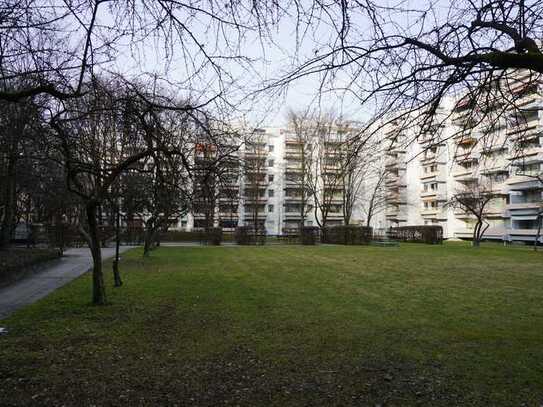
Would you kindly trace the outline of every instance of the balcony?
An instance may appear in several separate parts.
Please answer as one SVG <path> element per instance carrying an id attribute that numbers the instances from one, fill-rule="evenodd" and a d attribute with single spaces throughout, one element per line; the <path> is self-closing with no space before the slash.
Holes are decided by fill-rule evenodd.
<path id="1" fill-rule="evenodd" d="M 244 154 L 245 157 L 248 158 L 264 158 L 268 155 L 268 151 L 264 149 L 260 149 L 262 150 L 246 150 Z"/>
<path id="2" fill-rule="evenodd" d="M 394 178 L 390 178 L 385 181 L 385 184 L 387 188 L 405 188 L 407 185 L 405 180 L 403 176 L 398 176 Z"/>
<path id="3" fill-rule="evenodd" d="M 470 135 L 471 136 L 464 136 L 456 140 L 457 145 L 464 146 L 472 146 L 476 144 L 477 142 L 477 138 L 474 137 Z"/>
<path id="4" fill-rule="evenodd" d="M 436 171 L 428 172 L 424 173 L 424 171 L 420 177 L 421 180 L 428 181 L 430 180 L 439 178 L 439 181 L 444 181 L 445 176 L 441 173 L 442 172 L 438 170 Z"/>
<path id="5" fill-rule="evenodd" d="M 507 135 L 512 136 L 521 136 L 525 137 L 534 133 L 542 131 L 539 127 L 539 119 L 536 115 L 536 117 L 531 117 L 526 119 L 526 122 L 521 121 L 520 123 L 512 125 L 506 131 Z"/>
<path id="6" fill-rule="evenodd" d="M 532 146 L 521 148 L 517 151 L 512 151 L 508 160 L 512 160 L 523 159 L 527 157 L 541 156 L 541 160 L 543 161 L 543 147 L 539 145 L 532 145 Z"/>
<path id="7" fill-rule="evenodd" d="M 237 220 L 238 218 L 238 210 L 230 212 L 226 211 L 220 211 L 218 214 L 219 218 L 228 220 L 232 219 L 233 220 Z"/>
<path id="8" fill-rule="evenodd" d="M 399 211 L 391 212 L 387 211 L 384 216 L 388 219 L 387 220 L 395 222 L 406 222 L 407 220 L 407 215 Z"/>
<path id="9" fill-rule="evenodd" d="M 475 217 L 471 212 L 467 212 L 461 209 L 455 209 L 454 212 L 455 217 L 456 217 L 459 219 L 475 219 Z"/>
<path id="10" fill-rule="evenodd" d="M 406 167 L 406 163 L 401 160 L 397 157 L 390 157 L 385 160 L 385 168 L 390 169 L 405 169 Z"/>
<path id="11" fill-rule="evenodd" d="M 286 170 L 299 171 L 303 170 L 302 169 L 302 163 L 298 161 L 287 161 L 285 167 Z"/>
<path id="12" fill-rule="evenodd" d="M 293 159 L 301 159 L 302 155 L 302 151 L 300 150 L 293 151 L 287 150 L 284 155 L 284 157 L 286 160 Z"/>
<path id="13" fill-rule="evenodd" d="M 537 186 L 542 187 L 540 182 L 534 177 L 538 176 L 542 176 L 543 172 L 543 168 L 541 171 L 534 171 L 533 174 L 528 173 L 523 175 L 519 174 L 509 177 L 506 183 L 509 185 L 511 190 L 521 190 L 528 189 L 537 188 Z M 514 186 L 518 184 L 522 185 Z"/>
<path id="14" fill-rule="evenodd" d="M 432 198 L 432 200 L 441 201 L 445 201 L 447 200 L 447 196 L 446 191 L 443 190 L 446 188 L 442 187 L 444 188 L 440 188 L 433 190 L 429 189 L 425 191 L 423 188 L 420 193 L 420 197 L 424 199 L 422 200 L 428 200 L 423 198 Z"/>
<path id="15" fill-rule="evenodd" d="M 454 160 L 457 162 L 466 162 L 470 161 L 472 162 L 477 161 L 477 157 L 474 150 L 472 149 L 467 150 L 465 149 L 460 149 L 455 152 Z"/>
<path id="16" fill-rule="evenodd" d="M 511 236 L 527 237 L 531 238 L 531 240 L 535 239 L 535 238 L 537 234 L 537 229 L 507 229 L 507 234 Z"/>
<path id="17" fill-rule="evenodd" d="M 255 198 L 251 196 L 244 196 L 244 202 L 250 204 L 263 204 L 267 203 L 267 198 L 265 197 L 261 197 Z"/>
<path id="18" fill-rule="evenodd" d="M 250 223 L 254 218 L 254 214 L 246 211 L 243 218 L 245 222 L 249 222 Z M 256 217 L 257 217 L 258 220 L 261 220 L 266 219 L 266 214 L 263 212 L 259 212 Z"/>
<path id="19" fill-rule="evenodd" d="M 285 140 L 285 144 L 288 146 L 298 146 L 304 144 L 304 140 L 301 139 L 296 137 L 287 137 Z"/>
<path id="20" fill-rule="evenodd" d="M 407 199 L 405 195 L 397 192 L 396 193 L 392 192 L 393 193 L 387 193 L 386 196 L 386 202 L 390 204 L 394 204 L 398 205 L 407 203 Z"/>
<path id="21" fill-rule="evenodd" d="M 507 205 L 506 204 L 506 209 L 509 210 L 525 210 L 536 209 L 536 210 L 542 207 L 543 205 L 543 201 L 535 201 L 533 202 L 529 202 L 511 203 Z"/>
<path id="22" fill-rule="evenodd" d="M 452 174 L 455 179 L 470 178 L 475 178 L 473 173 L 474 173 L 475 168 L 473 167 L 468 168 L 460 166 L 456 166 L 453 171 Z"/>
<path id="23" fill-rule="evenodd" d="M 302 201 L 302 197 L 300 196 L 285 196 L 284 199 L 285 202 L 292 203 L 301 203 Z M 308 199 L 309 200 L 307 196 L 305 199 L 307 204 Z"/>
<path id="24" fill-rule="evenodd" d="M 421 211 L 421 215 L 425 217 L 429 216 L 433 216 L 433 217 L 437 216 L 440 211 L 440 208 L 438 207 L 434 208 L 423 208 Z"/>

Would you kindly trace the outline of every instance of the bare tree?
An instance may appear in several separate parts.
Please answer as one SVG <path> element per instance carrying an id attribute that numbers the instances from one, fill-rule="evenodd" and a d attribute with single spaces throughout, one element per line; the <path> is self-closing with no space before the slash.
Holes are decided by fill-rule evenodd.
<path id="1" fill-rule="evenodd" d="M 488 0 L 477 2 L 463 0 L 451 2 L 426 2 L 408 1 L 395 4 L 383 4 L 370 0 L 356 2 L 338 2 L 326 5 L 315 1 L 307 12 L 309 24 L 328 27 L 329 31 L 315 30 L 315 36 L 309 35 L 303 38 L 310 43 L 313 51 L 310 56 L 301 62 L 298 53 L 293 58 L 294 68 L 268 84 L 267 89 L 285 86 L 303 77 L 314 76 L 320 80 L 319 92 L 339 92 L 357 98 L 364 107 L 374 112 L 374 119 L 367 123 L 367 128 L 376 127 L 382 128 L 394 120 L 400 120 L 402 127 L 406 129 L 433 125 L 436 113 L 448 97 L 458 98 L 457 108 L 467 109 L 468 116 L 457 133 L 472 129 L 484 121 L 495 123 L 506 116 L 508 111 L 518 109 L 520 96 L 511 90 L 524 70 L 531 74 L 528 83 L 543 74 L 543 54 L 540 39 L 543 33 L 541 18 L 543 7 L 540 1 Z M 448 121 L 451 115 L 445 115 L 439 120 Z"/>
<path id="2" fill-rule="evenodd" d="M 354 213 L 357 208 L 366 213 L 366 225 L 369 226 L 373 216 L 383 208 L 385 177 L 385 168 L 382 163 L 381 141 L 372 137 L 362 136 L 358 130 L 361 126 L 357 122 L 343 125 L 344 145 L 337 159 L 341 167 L 343 210 L 344 223 L 347 225 L 351 223 Z M 361 137 L 367 140 L 363 145 L 359 145 L 356 139 Z"/>
<path id="3" fill-rule="evenodd" d="M 259 37 L 263 44 L 268 41 L 268 28 L 277 23 L 278 17 L 283 16 L 282 8 L 275 2 L 230 1 L 226 7 L 222 2 L 213 0 L 197 3 L 191 2 L 142 0 L 111 2 L 106 0 L 59 2 L 52 0 L 5 0 L 0 15 L 0 84 L 16 81 L 17 86 L 9 88 L 0 86 L 0 100 L 15 101 L 28 96 L 47 95 L 57 100 L 66 100 L 84 95 L 86 91 L 84 86 L 95 74 L 117 70 L 116 60 L 121 54 L 127 66 L 145 66 L 149 53 L 156 55 L 156 60 L 165 64 L 164 77 L 180 89 L 200 90 L 207 97 L 225 99 L 225 90 L 243 73 L 250 72 L 254 60 L 243 54 L 245 42 Z M 172 62 L 178 63 L 183 60 L 181 80 L 171 67 Z"/>
<path id="4" fill-rule="evenodd" d="M 162 131 L 160 117 L 156 109 L 116 81 L 95 80 L 90 84 L 85 96 L 66 103 L 64 109 L 51 116 L 50 123 L 58 143 L 59 152 L 62 154 L 68 189 L 79 197 L 85 209 L 85 219 L 80 225 L 80 231 L 87 241 L 93 257 L 93 304 L 103 304 L 107 301 L 101 263 L 101 241 L 104 237 L 99 235 L 99 223 L 101 219 L 101 206 L 110 195 L 115 183 L 123 173 L 146 158 L 156 154 L 180 154 L 183 163 L 187 161 L 175 144 L 168 143 L 169 139 L 163 137 L 166 132 Z"/>
<path id="5" fill-rule="evenodd" d="M 299 209 L 299 229 L 305 225 L 307 216 L 313 208 L 313 193 L 312 189 L 314 172 L 313 171 L 316 164 L 315 148 L 317 140 L 316 136 L 317 124 L 315 120 L 315 114 L 308 109 L 302 112 L 297 112 L 291 109 L 287 112 L 288 127 L 293 136 L 287 138 L 286 167 L 285 172 L 289 182 L 286 188 L 285 194 L 287 199 L 295 199 L 295 204 L 287 204 Z"/>
<path id="6" fill-rule="evenodd" d="M 249 223 L 255 235 L 255 241 L 257 241 L 257 236 L 264 228 L 264 222 L 266 203 L 267 174 L 268 162 L 268 154 L 265 133 L 260 129 L 256 129 L 248 135 L 245 144 L 245 148 L 243 160 L 244 182 L 244 189 L 243 200 L 245 211 L 245 218 L 250 220 Z"/>
<path id="7" fill-rule="evenodd" d="M 31 216 L 37 206 L 42 206 L 45 202 L 52 203 L 47 198 L 50 192 L 43 188 L 45 183 L 51 188 L 51 183 L 47 181 L 45 170 L 50 171 L 50 176 L 54 175 L 53 163 L 46 162 L 50 154 L 48 143 L 49 137 L 41 121 L 41 108 L 34 100 L 27 99 L 14 103 L 0 102 L 0 248 L 5 247 L 9 244 L 18 221 L 23 221 L 28 225 L 37 216 Z"/>
<path id="8" fill-rule="evenodd" d="M 346 164 L 352 159 L 347 157 L 342 163 L 341 157 L 345 157 L 345 149 L 347 145 L 342 133 L 342 125 L 333 111 L 319 115 L 315 123 L 316 128 L 315 133 L 316 153 L 315 164 L 312 169 L 313 175 L 311 178 L 311 189 L 314 203 L 315 217 L 318 224 L 321 229 L 325 228 L 328 224 L 332 214 L 344 213 L 342 204 L 344 185 L 344 171 L 348 168 Z"/>
<path id="9" fill-rule="evenodd" d="M 461 210 L 472 215 L 475 219 L 475 223 L 473 228 L 472 243 L 474 247 L 479 247 L 485 233 L 490 226 L 487 220 L 489 210 L 493 202 L 497 199 L 503 196 L 495 191 L 491 181 L 480 179 L 475 182 L 469 183 L 458 189 L 455 193 L 449 200 L 446 205 L 453 208 Z"/>
<path id="10" fill-rule="evenodd" d="M 239 204 L 240 184 L 240 162 L 239 151 L 242 144 L 238 130 L 233 128 L 227 123 L 207 117 L 203 122 L 201 129 L 194 137 L 194 146 L 193 185 L 194 189 L 192 211 L 194 215 L 203 215 L 203 223 L 198 223 L 196 227 L 203 228 L 206 232 L 215 225 L 215 221 L 224 213 L 229 213 L 231 223 L 235 214 L 237 221 L 237 208 Z"/>
<path id="11" fill-rule="evenodd" d="M 366 173 L 367 182 L 365 184 L 365 202 L 361 205 L 366 216 L 366 226 L 370 227 L 375 216 L 377 215 L 386 209 L 387 203 L 385 183 L 387 179 L 388 173 L 386 169 L 383 166 L 372 164 Z"/>
<path id="12" fill-rule="evenodd" d="M 144 248 L 144 256 L 148 256 L 150 252 L 159 242 L 159 233 L 168 228 L 172 220 L 184 216 L 188 211 L 190 199 L 187 193 L 188 178 L 183 177 L 183 167 L 175 160 L 163 160 L 158 157 L 154 157 L 150 189 L 150 193 L 144 213 L 145 225 Z"/>

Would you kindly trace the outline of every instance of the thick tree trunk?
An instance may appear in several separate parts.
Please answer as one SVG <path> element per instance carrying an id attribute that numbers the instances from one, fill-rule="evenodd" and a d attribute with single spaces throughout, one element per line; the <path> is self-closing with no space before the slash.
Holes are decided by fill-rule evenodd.
<path id="1" fill-rule="evenodd" d="M 102 305 L 106 303 L 106 293 L 102 268 L 102 261 L 100 240 L 98 235 L 97 214 L 97 203 L 93 201 L 88 203 L 86 207 L 87 221 L 89 230 L 88 232 L 89 244 L 93 260 L 93 270 L 92 274 L 93 280 L 93 290 L 92 303 L 96 305 Z"/>
<path id="2" fill-rule="evenodd" d="M 15 159 L 10 158 L 8 163 L 6 184 L 4 188 L 4 214 L 0 228 L 0 248 L 8 246 L 10 242 L 14 230 L 15 222 L 16 191 L 16 170 Z"/>
<path id="3" fill-rule="evenodd" d="M 148 256 L 152 250 L 156 240 L 156 235 L 158 227 L 158 220 L 154 217 L 149 219 L 146 225 L 145 235 L 144 240 L 144 254 L 143 252 L 144 258 Z"/>
<path id="4" fill-rule="evenodd" d="M 116 218 L 116 231 L 115 254 L 115 258 L 113 262 L 113 266 L 114 286 L 119 287 L 123 285 L 119 270 L 119 260 L 120 238 L 120 211 L 117 205 Z"/>
<path id="5" fill-rule="evenodd" d="M 473 247 L 479 247 L 480 245 L 480 239 L 479 232 L 482 225 L 483 224 L 479 221 L 478 221 L 475 226 L 473 233 L 472 244 Z"/>

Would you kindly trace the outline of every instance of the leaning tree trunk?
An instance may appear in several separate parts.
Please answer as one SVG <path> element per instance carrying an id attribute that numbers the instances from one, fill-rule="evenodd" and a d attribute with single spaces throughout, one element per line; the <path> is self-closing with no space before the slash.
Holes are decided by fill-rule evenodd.
<path id="1" fill-rule="evenodd" d="M 97 216 L 97 204 L 94 200 L 87 204 L 86 209 L 88 228 L 88 239 L 93 261 L 93 270 L 92 274 L 93 280 L 93 293 L 92 302 L 96 305 L 102 305 L 106 303 L 106 294 L 102 268 L 101 244 L 98 233 Z"/>

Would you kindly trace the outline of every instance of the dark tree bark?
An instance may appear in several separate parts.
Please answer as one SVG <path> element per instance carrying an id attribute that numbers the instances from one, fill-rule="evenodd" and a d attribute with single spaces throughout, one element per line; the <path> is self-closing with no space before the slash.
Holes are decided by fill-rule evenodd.
<path id="1" fill-rule="evenodd" d="M 115 229 L 116 233 L 115 250 L 115 257 L 113 263 L 113 267 L 114 287 L 121 287 L 123 284 L 119 270 L 119 260 L 120 238 L 120 206 L 117 202 L 116 207 L 116 212 Z"/>
<path id="2" fill-rule="evenodd" d="M 96 305 L 104 305 L 107 301 L 103 275 L 102 265 L 101 244 L 98 231 L 97 214 L 98 202 L 95 200 L 90 200 L 86 206 L 86 211 L 88 230 L 88 242 L 93 260 L 92 281 L 93 279 L 92 303 Z"/>
<path id="3" fill-rule="evenodd" d="M 12 237 L 16 221 L 15 217 L 16 197 L 16 162 L 17 158 L 14 154 L 10 154 L 7 167 L 6 180 L 4 187 L 4 200 L 3 204 L 4 208 L 4 213 L 1 226 L 0 224 L 0 248 L 8 246 Z"/>

